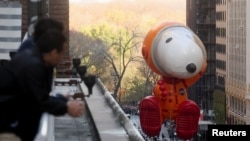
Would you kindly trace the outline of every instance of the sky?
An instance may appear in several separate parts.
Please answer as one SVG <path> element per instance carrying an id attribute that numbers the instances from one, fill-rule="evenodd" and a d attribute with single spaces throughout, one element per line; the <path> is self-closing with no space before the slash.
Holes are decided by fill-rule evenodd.
<path id="1" fill-rule="evenodd" d="M 116 0 L 69 0 L 70 3 L 106 3 L 111 2 Z M 176 7 L 185 5 L 186 4 L 186 0 L 163 0 L 170 4 L 173 4 L 173 6 L 177 6 Z M 123 0 L 126 2 L 132 2 L 137 0 Z M 157 2 L 157 0 L 154 1 Z"/>
<path id="2" fill-rule="evenodd" d="M 154 0 L 155 4 L 156 3 L 160 1 L 164 1 L 167 4 L 172 6 L 170 7 L 173 7 L 175 9 L 182 9 L 186 8 L 186 0 Z M 103 4 L 115 1 L 119 1 L 119 0 L 69 0 L 69 2 L 73 4 L 73 3 L 88 4 L 99 3 L 103 3 Z M 129 2 L 138 1 L 142 1 L 142 2 L 145 0 L 121 0 L 120 1 Z"/>
<path id="3" fill-rule="evenodd" d="M 114 5 L 114 2 L 118 4 L 117 8 L 118 7 L 121 7 L 123 11 L 125 7 L 127 11 L 132 10 L 133 10 L 134 7 L 138 7 L 137 9 L 142 10 L 138 12 L 140 12 L 145 11 L 145 15 L 149 17 L 154 16 L 155 18 L 160 20 L 164 18 L 165 20 L 180 22 L 184 24 L 186 23 L 186 19 L 185 21 L 186 16 L 184 15 L 186 11 L 186 0 L 69 0 L 70 4 L 70 27 L 73 28 L 84 25 L 85 24 L 89 24 L 89 22 L 93 22 L 98 15 L 103 15 L 111 7 L 114 11 L 115 9 L 116 8 L 112 7 L 112 2 Z M 157 15 L 153 15 L 157 12 L 161 13 Z"/>
<path id="4" fill-rule="evenodd" d="M 105 3 L 113 1 L 111 0 L 69 0 L 70 3 L 92 3 L 90 2 L 94 3 L 96 2 L 99 3 Z"/>

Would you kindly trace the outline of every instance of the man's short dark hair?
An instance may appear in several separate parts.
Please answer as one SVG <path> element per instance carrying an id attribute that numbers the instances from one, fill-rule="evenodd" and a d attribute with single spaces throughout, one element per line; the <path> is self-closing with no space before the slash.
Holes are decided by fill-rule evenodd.
<path id="1" fill-rule="evenodd" d="M 54 19 L 48 17 L 44 17 L 40 19 L 39 19 L 36 24 L 35 24 L 33 37 L 35 42 L 37 41 L 42 34 L 48 30 L 54 29 L 59 31 L 62 32 L 63 32 L 64 28 L 64 27 L 63 23 L 60 22 Z"/>
<path id="2" fill-rule="evenodd" d="M 38 48 L 41 53 L 47 53 L 53 50 L 54 49 L 55 49 L 59 52 L 61 52 L 63 50 L 64 44 L 67 40 L 64 34 L 61 32 L 57 30 L 55 30 L 51 29 L 53 30 L 48 30 L 44 33 L 39 38 L 36 43 L 36 44 Z"/>

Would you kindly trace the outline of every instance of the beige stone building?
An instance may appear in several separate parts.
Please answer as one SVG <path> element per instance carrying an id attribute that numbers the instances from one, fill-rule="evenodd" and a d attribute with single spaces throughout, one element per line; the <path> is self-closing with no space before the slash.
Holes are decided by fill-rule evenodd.
<path id="1" fill-rule="evenodd" d="M 249 41 L 250 35 L 250 0 L 228 0 L 227 3 L 227 51 L 226 49 L 227 55 L 226 54 L 227 60 L 226 75 L 226 100 L 227 118 L 229 124 L 250 124 L 250 39 Z"/>

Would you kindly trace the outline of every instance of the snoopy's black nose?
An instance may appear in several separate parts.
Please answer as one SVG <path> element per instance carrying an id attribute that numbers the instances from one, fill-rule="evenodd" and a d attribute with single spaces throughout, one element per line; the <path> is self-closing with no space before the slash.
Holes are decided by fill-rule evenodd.
<path id="1" fill-rule="evenodd" d="M 186 68 L 188 72 L 193 73 L 196 71 L 196 65 L 193 63 L 189 63 L 191 64 L 188 64 Z"/>

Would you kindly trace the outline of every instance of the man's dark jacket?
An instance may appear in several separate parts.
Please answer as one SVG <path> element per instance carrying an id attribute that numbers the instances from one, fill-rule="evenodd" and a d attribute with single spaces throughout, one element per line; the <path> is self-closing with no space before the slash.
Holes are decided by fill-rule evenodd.
<path id="1" fill-rule="evenodd" d="M 0 132 L 13 132 L 20 136 L 23 141 L 33 141 L 38 129 L 41 115 L 43 112 L 47 112 L 56 116 L 62 115 L 67 112 L 66 99 L 61 97 L 56 97 L 50 96 L 52 86 L 53 74 L 53 67 L 47 67 L 45 66 L 41 56 L 36 49 L 32 50 L 26 50 L 15 55 L 10 62 L 6 64 L 0 68 Z"/>
<path id="2" fill-rule="evenodd" d="M 33 37 L 29 37 L 25 40 L 24 40 L 20 46 L 17 51 L 18 53 L 23 51 L 27 49 L 31 49 L 32 51 L 33 47 L 34 49 L 36 45 L 35 44 Z"/>

